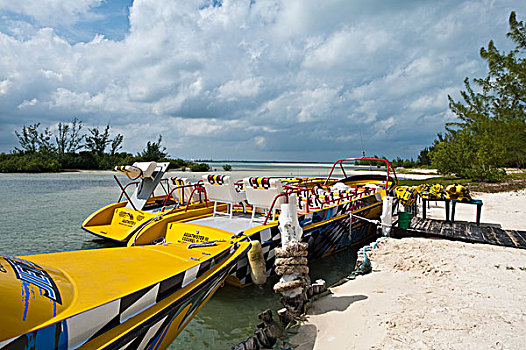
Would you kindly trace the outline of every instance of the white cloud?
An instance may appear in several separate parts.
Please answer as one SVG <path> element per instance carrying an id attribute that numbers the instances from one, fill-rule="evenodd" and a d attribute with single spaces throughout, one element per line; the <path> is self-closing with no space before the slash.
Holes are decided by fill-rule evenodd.
<path id="1" fill-rule="evenodd" d="M 254 141 L 257 146 L 262 148 L 266 146 L 266 141 L 265 137 L 261 136 L 256 136 L 254 140 Z"/>
<path id="2" fill-rule="evenodd" d="M 34 98 L 30 100 L 24 100 L 21 104 L 17 106 L 18 109 L 22 109 L 27 108 L 34 106 L 38 103 L 38 100 L 35 98 Z"/>
<path id="3" fill-rule="evenodd" d="M 21 15 L 27 16 L 32 18 L 42 25 L 55 25 L 60 23 L 65 24 L 73 23 L 78 20 L 80 16 L 88 14 L 89 10 L 100 5 L 104 0 L 40 0 L 36 1 L 32 0 L 0 0 L 0 10 L 6 10 Z"/>
<path id="4" fill-rule="evenodd" d="M 485 66 L 478 56 L 479 48 L 493 38 L 499 46 L 506 42 L 507 21 L 512 5 L 522 19 L 526 14 L 526 5 L 509 0 L 499 2 L 485 1 L 366 1 L 328 0 L 323 2 L 292 0 L 224 0 L 221 6 L 213 6 L 210 0 L 181 1 L 135 0 L 129 14 L 129 31 L 122 40 L 110 40 L 102 33 L 85 42 L 71 43 L 54 28 L 56 23 L 79 23 L 91 16 L 103 1 L 91 0 L 16 1 L 0 0 L 0 12 L 8 24 L 0 28 L 0 93 L 1 123 L 22 126 L 26 120 L 41 120 L 43 125 L 78 117 L 87 125 L 104 125 L 111 120 L 112 129 L 125 135 L 125 146 L 131 151 L 142 149 L 147 139 L 154 139 L 161 133 L 171 155 L 192 157 L 304 159 L 321 160 L 314 157 L 338 157 L 343 152 L 361 152 L 360 134 L 365 135 L 368 150 L 378 154 L 410 156 L 413 151 L 403 145 L 427 145 L 452 115 L 447 114 L 447 93 L 457 97 L 464 78 L 485 76 Z M 419 128 L 424 122 L 432 128 L 422 132 Z M 414 126 L 403 130 L 402 125 Z"/>
<path id="5" fill-rule="evenodd" d="M 328 39 L 324 41 L 317 47 L 308 53 L 303 64 L 306 68 L 315 69 L 331 70 L 335 68 L 342 69 L 355 69 L 356 65 L 364 67 L 364 59 L 369 65 L 371 62 L 369 58 L 374 57 L 378 50 L 385 48 L 385 46 L 391 39 L 389 34 L 383 30 L 375 30 L 368 26 L 364 28 L 346 28 L 331 35 Z"/>
<path id="6" fill-rule="evenodd" d="M 0 81 L 0 95 L 5 95 L 8 91 L 9 84 L 9 80 L 7 78 L 6 80 Z"/>
<path id="7" fill-rule="evenodd" d="M 259 91 L 262 80 L 261 78 L 249 78 L 242 81 L 229 81 L 223 85 L 218 88 L 218 99 L 222 100 L 231 101 L 235 101 L 241 98 L 255 96 Z"/>

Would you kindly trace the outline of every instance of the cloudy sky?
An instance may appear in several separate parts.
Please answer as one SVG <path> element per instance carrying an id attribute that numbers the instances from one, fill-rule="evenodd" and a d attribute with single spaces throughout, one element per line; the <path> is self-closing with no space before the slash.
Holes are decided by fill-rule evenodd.
<path id="1" fill-rule="evenodd" d="M 37 122 L 52 129 L 61 121 L 65 122 L 77 117 L 88 127 L 102 127 L 110 123 L 112 132 L 124 134 L 124 149 L 134 153 L 143 149 L 147 140 L 155 140 L 160 133 L 170 155 L 183 158 L 326 161 L 345 156 L 361 155 L 363 148 L 368 154 L 411 157 L 430 144 L 446 122 L 455 118 L 448 111 L 447 94 L 458 97 L 465 77 L 480 77 L 486 75 L 486 66 L 479 56 L 479 49 L 492 38 L 500 49 L 512 48 L 505 36 L 510 11 L 515 10 L 520 20 L 526 19 L 526 1 L 400 0 L 222 0 L 0 0 L 0 152 L 8 152 L 18 143 L 13 131 Z"/>

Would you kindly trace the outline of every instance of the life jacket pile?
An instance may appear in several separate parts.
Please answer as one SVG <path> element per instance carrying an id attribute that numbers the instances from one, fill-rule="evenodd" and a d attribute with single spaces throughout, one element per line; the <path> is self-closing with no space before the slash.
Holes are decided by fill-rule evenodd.
<path id="1" fill-rule="evenodd" d="M 440 184 L 422 184 L 418 186 L 398 186 L 396 189 L 396 194 L 403 206 L 410 206 L 415 203 L 418 195 L 427 200 L 436 200 L 445 199 L 454 200 L 460 202 L 471 202 L 472 198 L 467 187 L 457 184 L 449 185 L 445 188 Z"/>
<path id="2" fill-rule="evenodd" d="M 436 200 L 443 199 L 445 195 L 444 190 L 444 186 L 440 184 L 432 184 L 434 185 L 427 184 L 423 184 L 416 187 L 416 190 L 420 196 L 424 199 L 429 200 Z"/>
<path id="3" fill-rule="evenodd" d="M 410 186 L 399 186 L 397 187 L 396 188 L 396 193 L 397 197 L 400 201 L 401 204 L 406 207 L 410 206 L 415 203 L 417 198 L 417 194 L 416 187 Z"/>
<path id="4" fill-rule="evenodd" d="M 446 187 L 446 199 L 454 200 L 460 202 L 470 202 L 472 201 L 472 197 L 470 196 L 469 189 L 466 187 L 458 184 L 454 184 Z"/>

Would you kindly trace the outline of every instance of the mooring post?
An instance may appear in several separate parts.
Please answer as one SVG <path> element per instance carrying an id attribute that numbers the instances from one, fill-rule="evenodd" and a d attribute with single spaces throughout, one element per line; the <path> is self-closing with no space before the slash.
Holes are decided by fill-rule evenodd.
<path id="1" fill-rule="evenodd" d="M 289 202 L 281 205 L 281 212 L 279 216 L 279 228 L 281 235 L 282 246 L 275 249 L 276 256 L 275 267 L 275 271 L 281 278 L 279 282 L 274 286 L 274 291 L 282 294 L 281 300 L 285 307 L 294 315 L 298 315 L 304 313 L 304 305 L 307 299 L 306 286 L 310 285 L 310 279 L 308 275 L 309 270 L 307 264 L 308 244 L 300 242 L 302 234 L 302 230 L 297 217 L 297 196 L 293 194 L 289 196 Z"/>
<path id="2" fill-rule="evenodd" d="M 275 271 L 281 278 L 279 282 L 274 286 L 274 291 L 282 294 L 281 300 L 284 305 L 292 317 L 300 315 L 305 312 L 305 303 L 311 296 L 325 291 L 325 282 L 322 280 L 317 280 L 312 286 L 309 275 L 308 260 L 308 243 L 301 242 L 301 237 L 303 232 L 298 220 L 297 211 L 297 206 L 298 200 L 296 194 L 289 195 L 289 203 L 282 204 L 279 219 L 279 229 L 281 234 L 282 246 L 275 249 L 276 258 L 275 265 Z M 286 319 L 288 318 L 281 310 L 280 319 Z"/>
<path id="3" fill-rule="evenodd" d="M 389 236 L 391 232 L 392 224 L 393 202 L 393 197 L 388 196 L 384 196 L 383 199 L 382 213 L 380 219 L 381 219 L 382 235 L 385 236 Z"/>

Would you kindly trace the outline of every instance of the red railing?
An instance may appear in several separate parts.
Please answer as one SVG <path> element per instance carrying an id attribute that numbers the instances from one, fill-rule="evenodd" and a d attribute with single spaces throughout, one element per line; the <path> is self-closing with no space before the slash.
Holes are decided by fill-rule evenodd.
<path id="1" fill-rule="evenodd" d="M 182 202 L 182 204 L 186 203 L 188 204 L 191 199 L 195 190 L 195 188 L 200 187 L 200 183 L 195 183 L 197 184 L 182 185 L 175 187 L 170 191 L 163 204 L 163 208 L 167 205 L 169 198 L 172 198 L 175 202 L 175 198 L 173 196 L 173 192 L 177 190 L 181 190 Z M 194 188 L 194 189 L 191 193 L 188 200 L 188 203 L 185 200 L 185 193 L 184 189 L 187 188 Z M 199 200 L 201 201 L 201 196 Z"/>
<path id="2" fill-rule="evenodd" d="M 129 198 L 126 192 L 126 189 L 130 186 L 134 184 L 136 188 L 140 183 L 139 181 L 134 181 L 130 182 L 123 187 L 118 179 L 116 175 L 114 175 L 114 178 L 121 190 L 121 193 L 117 202 L 121 201 L 123 196 L 125 196 L 129 201 Z M 163 182 L 167 184 L 169 189 L 168 179 L 166 178 L 162 178 L 164 179 L 161 179 L 159 184 L 160 184 L 166 195 L 168 195 L 168 191 L 167 190 L 163 184 Z"/>
<path id="3" fill-rule="evenodd" d="M 121 194 L 117 202 L 120 202 L 122 198 L 123 194 L 127 199 L 129 203 L 130 203 L 134 210 L 137 210 L 135 206 L 129 197 L 126 191 L 126 188 L 133 183 L 129 183 L 124 187 L 123 187 L 116 176 L 114 174 L 114 178 L 121 190 Z"/>
<path id="4" fill-rule="evenodd" d="M 306 208 L 305 212 L 309 213 L 311 208 L 310 205 L 310 200 L 309 191 L 312 191 L 313 195 L 317 198 L 320 204 L 319 208 L 316 206 L 311 209 L 323 209 L 324 205 L 330 205 L 338 202 L 337 205 L 342 201 L 362 198 L 362 197 L 371 195 L 375 193 L 377 189 L 367 188 L 363 188 L 363 191 L 359 191 L 356 189 L 351 193 L 346 194 L 344 197 L 334 198 L 328 200 L 326 199 L 321 199 L 319 194 L 314 192 L 315 187 L 307 188 L 297 188 L 293 190 L 279 194 L 275 197 L 270 207 L 264 220 L 263 225 L 266 225 L 270 216 L 271 211 L 272 212 L 277 201 L 281 197 L 285 197 L 288 204 L 289 195 L 295 194 L 299 196 L 302 192 L 306 192 Z M 301 198 L 298 198 L 298 206 L 301 206 Z"/>
<path id="5" fill-rule="evenodd" d="M 386 163 L 386 178 L 385 189 L 389 191 L 389 183 L 390 179 L 389 174 L 391 169 L 393 173 L 395 182 L 393 188 L 398 184 L 398 181 L 395 170 L 391 163 L 388 160 L 379 158 L 370 158 L 364 157 L 362 158 L 348 158 L 337 160 L 333 165 L 329 174 L 324 183 L 325 186 L 331 179 L 331 176 L 336 166 L 339 165 L 345 178 L 347 178 L 347 175 L 343 166 L 343 162 L 353 162 L 366 160 L 367 161 L 376 161 Z"/>
<path id="6" fill-rule="evenodd" d="M 204 200 L 206 208 L 208 208 L 208 200 L 207 196 L 206 189 L 199 184 L 195 184 L 197 185 L 193 190 L 190 195 L 190 198 L 192 198 L 194 193 L 197 191 L 200 192 L 204 192 L 205 200 Z M 187 212 L 188 209 L 190 204 L 190 202 L 189 200 L 185 208 L 185 212 Z"/>

